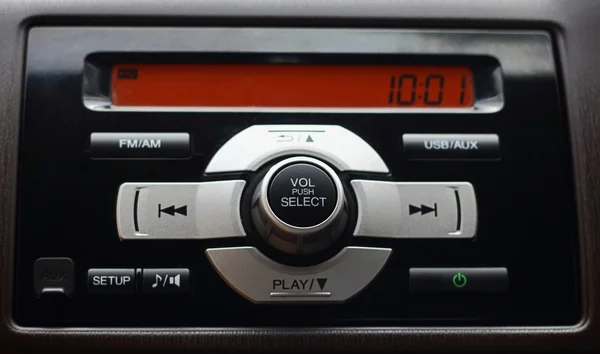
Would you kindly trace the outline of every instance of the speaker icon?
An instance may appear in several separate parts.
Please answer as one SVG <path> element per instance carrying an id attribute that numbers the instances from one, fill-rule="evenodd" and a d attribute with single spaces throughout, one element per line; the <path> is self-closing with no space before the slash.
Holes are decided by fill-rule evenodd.
<path id="1" fill-rule="evenodd" d="M 179 274 L 174 277 L 170 276 L 169 279 L 169 284 L 174 285 L 178 287 L 180 287 L 180 279 L 181 275 Z"/>

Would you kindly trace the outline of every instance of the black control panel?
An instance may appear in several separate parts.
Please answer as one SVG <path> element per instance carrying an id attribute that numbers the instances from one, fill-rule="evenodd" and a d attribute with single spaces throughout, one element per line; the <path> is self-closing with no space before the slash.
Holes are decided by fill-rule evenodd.
<path id="1" fill-rule="evenodd" d="M 543 31 L 478 31 L 366 29 L 214 28 L 38 28 L 29 31 L 20 149 L 14 316 L 19 325 L 41 327 L 112 327 L 387 326 L 563 325 L 580 321 L 575 208 L 566 120 L 551 35 Z M 218 71 L 226 81 L 242 77 L 239 86 L 255 85 L 245 92 L 219 92 Z M 325 97 L 318 92 L 325 87 L 340 87 Z M 286 96 L 286 90 L 303 94 Z"/>

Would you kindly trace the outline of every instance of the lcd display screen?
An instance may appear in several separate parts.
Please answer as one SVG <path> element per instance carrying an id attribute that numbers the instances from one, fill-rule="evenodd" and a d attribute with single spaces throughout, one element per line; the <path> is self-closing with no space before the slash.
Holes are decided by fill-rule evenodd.
<path id="1" fill-rule="evenodd" d="M 111 80 L 111 98 L 113 106 L 188 107 L 205 107 L 240 108 L 246 107 L 289 108 L 392 109 L 401 108 L 469 108 L 474 106 L 473 72 L 466 66 L 370 65 L 254 64 L 120 64 L 113 66 Z"/>

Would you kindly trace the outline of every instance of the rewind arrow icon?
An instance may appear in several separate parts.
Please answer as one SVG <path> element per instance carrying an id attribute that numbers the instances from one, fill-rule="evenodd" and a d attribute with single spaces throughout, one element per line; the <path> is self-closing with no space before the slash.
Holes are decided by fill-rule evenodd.
<path id="1" fill-rule="evenodd" d="M 161 204 L 158 204 L 158 216 L 160 219 L 162 212 L 171 216 L 175 216 L 175 214 L 179 214 L 183 216 L 187 216 L 187 205 L 186 205 L 176 208 L 174 204 L 170 206 L 165 208 L 161 208 Z"/>

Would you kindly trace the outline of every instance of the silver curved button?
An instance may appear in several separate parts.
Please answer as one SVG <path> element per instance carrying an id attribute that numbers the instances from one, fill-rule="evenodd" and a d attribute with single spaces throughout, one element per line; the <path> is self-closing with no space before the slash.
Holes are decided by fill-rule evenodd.
<path id="1" fill-rule="evenodd" d="M 242 192 L 246 182 L 241 180 L 221 181 L 197 183 L 125 183 L 120 186 L 117 204 L 117 222 L 118 232 L 121 239 L 200 239 L 234 237 L 245 236 L 240 214 L 240 204 Z"/>
<path id="2" fill-rule="evenodd" d="M 353 180 L 351 184 L 356 194 L 358 205 L 358 218 L 354 233 L 355 236 L 364 236 L 394 238 L 471 238 L 475 236 L 477 228 L 477 207 L 475 194 L 473 186 L 467 182 L 393 182 L 362 180 Z"/>
<path id="3" fill-rule="evenodd" d="M 319 158 L 330 163 L 341 171 L 356 171 L 378 173 L 390 173 L 383 160 L 372 147 L 356 134 L 340 126 L 332 125 L 256 125 L 243 130 L 228 141 L 219 149 L 206 168 L 206 173 L 218 173 L 242 171 L 255 171 L 268 161 L 287 155 L 304 155 Z"/>
<path id="4" fill-rule="evenodd" d="M 236 247 L 234 248 L 218 248 L 206 250 L 206 255 L 219 274 L 232 288 L 252 302 L 259 303 L 273 303 L 322 302 L 333 303 L 346 301 L 361 291 L 376 277 L 387 261 L 393 250 L 386 248 L 346 247 L 337 255 L 323 263 L 307 267 L 296 267 L 280 264 L 266 257 L 254 247 Z"/>

